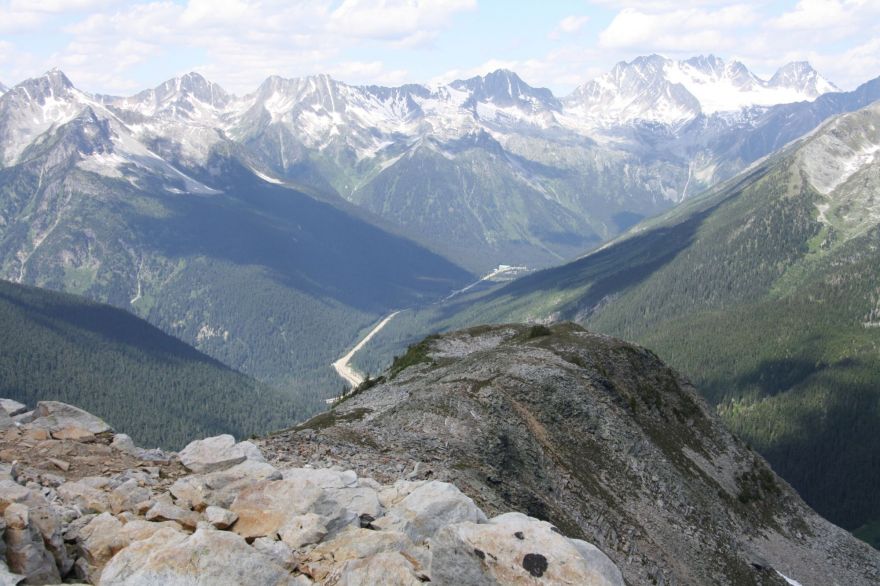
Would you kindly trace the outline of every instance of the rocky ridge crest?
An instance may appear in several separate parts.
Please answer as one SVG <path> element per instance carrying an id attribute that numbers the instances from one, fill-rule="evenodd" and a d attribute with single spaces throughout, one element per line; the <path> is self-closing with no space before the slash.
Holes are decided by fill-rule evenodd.
<path id="1" fill-rule="evenodd" d="M 191 442 L 178 454 L 139 448 L 125 434 L 117 434 L 102 420 L 75 407 L 53 401 L 40 402 L 32 412 L 16 401 L 0 399 L 0 586 L 85 582 L 93 584 L 210 585 L 406 584 L 583 584 L 624 586 L 619 570 L 600 550 L 586 542 L 565 537 L 554 525 L 516 512 L 490 518 L 454 485 L 434 480 L 399 480 L 385 485 L 341 467 L 273 466 L 254 443 L 224 435 Z"/>
<path id="2" fill-rule="evenodd" d="M 563 322 L 549 327 L 517 325 L 483 326 L 427 338 L 398 359 L 382 379 L 370 381 L 326 413 L 289 430 L 256 441 L 280 465 L 337 465 L 386 482 L 402 477 L 452 482 L 490 515 L 513 509 L 550 522 L 567 534 L 596 544 L 618 565 L 628 585 L 719 584 L 787 584 L 784 576 L 802 584 L 870 585 L 880 583 L 880 553 L 815 513 L 760 455 L 726 429 L 688 381 L 669 368 L 652 351 Z"/>

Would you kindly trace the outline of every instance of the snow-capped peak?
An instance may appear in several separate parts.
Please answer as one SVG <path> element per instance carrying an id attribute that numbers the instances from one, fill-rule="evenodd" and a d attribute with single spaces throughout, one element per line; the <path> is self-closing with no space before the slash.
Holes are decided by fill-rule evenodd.
<path id="1" fill-rule="evenodd" d="M 567 101 L 578 106 L 598 121 L 613 124 L 638 120 L 674 124 L 692 119 L 701 113 L 734 112 L 752 106 L 766 106 L 814 99 L 821 94 L 838 89 L 818 74 L 805 62 L 792 63 L 783 67 L 769 81 L 761 79 L 738 61 L 727 62 L 713 55 L 694 57 L 681 62 L 656 55 L 637 57 L 632 62 L 620 62 L 608 73 L 576 89 Z"/>
<path id="2" fill-rule="evenodd" d="M 182 116 L 186 118 L 203 118 L 204 110 L 221 111 L 228 106 L 232 98 L 222 87 L 206 79 L 198 73 L 191 72 L 181 76 L 170 79 L 153 89 L 141 92 L 131 97 L 114 100 L 112 104 L 124 109 L 134 110 L 146 116 L 154 116 L 162 112 L 175 116 Z"/>
<path id="3" fill-rule="evenodd" d="M 8 91 L 8 89 L 1 81 L 0 83 L 0 95 L 2 95 Z"/>
<path id="4" fill-rule="evenodd" d="M 824 93 L 840 91 L 837 87 L 818 73 L 807 61 L 790 62 L 780 68 L 768 82 L 769 87 L 790 89 L 801 93 L 809 99 L 813 99 Z"/>
<path id="5" fill-rule="evenodd" d="M 508 70 L 500 69 L 483 76 L 478 76 L 464 80 L 458 80 L 451 82 L 448 86 L 457 90 L 469 92 L 470 96 L 465 105 L 471 107 L 481 103 L 491 103 L 497 106 L 516 106 L 534 110 L 550 109 L 555 110 L 561 109 L 561 104 L 553 95 L 551 91 L 545 88 L 535 88 L 527 84 L 515 73 Z"/>

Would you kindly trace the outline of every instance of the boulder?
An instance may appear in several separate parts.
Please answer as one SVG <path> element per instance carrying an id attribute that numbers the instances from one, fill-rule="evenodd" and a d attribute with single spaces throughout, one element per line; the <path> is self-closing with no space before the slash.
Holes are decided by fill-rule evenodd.
<path id="1" fill-rule="evenodd" d="M 118 514 L 127 511 L 137 511 L 143 503 L 150 500 L 152 496 L 152 492 L 147 488 L 140 486 L 140 484 L 135 478 L 130 478 L 111 491 L 108 496 L 109 505 L 114 514 Z"/>
<path id="2" fill-rule="evenodd" d="M 16 423 L 13 418 L 4 411 L 5 410 L 0 409 L 0 431 L 1 431 L 17 427 Z"/>
<path id="3" fill-rule="evenodd" d="M 322 491 L 312 482 L 298 478 L 270 481 L 262 481 L 241 491 L 235 499 L 230 508 L 239 518 L 232 530 L 247 539 L 267 536 L 274 537 L 290 518 L 308 512 L 311 508 L 322 496 Z"/>
<path id="4" fill-rule="evenodd" d="M 355 472 L 351 470 L 344 471 L 340 471 L 329 469 L 302 468 L 288 468 L 281 471 L 284 479 L 297 478 L 310 481 L 320 488 L 349 488 L 359 486 L 359 480 Z"/>
<path id="5" fill-rule="evenodd" d="M 534 585 L 537 579 L 546 584 L 577 584 L 585 586 L 624 586 L 621 573 L 611 560 L 596 548 L 584 542 L 565 538 L 550 524 L 519 513 L 508 513 L 494 518 L 487 523 L 462 522 L 443 527 L 428 541 L 431 552 L 430 573 L 432 582 L 462 586 L 476 586 L 486 584 Z"/>
<path id="6" fill-rule="evenodd" d="M 99 434 L 109 433 L 113 431 L 109 425 L 99 418 L 81 409 L 64 403 L 53 401 L 42 401 L 37 404 L 34 420 L 27 425 L 34 429 L 45 429 L 54 439 L 86 439 Z"/>
<path id="7" fill-rule="evenodd" d="M 278 535 L 283 542 L 293 549 L 298 549 L 304 546 L 319 543 L 327 534 L 327 528 L 324 524 L 321 516 L 314 513 L 308 513 L 301 515 L 297 515 L 289 518 L 286 522 L 278 531 Z"/>
<path id="8" fill-rule="evenodd" d="M 321 543 L 308 553 L 303 563 L 308 569 L 308 573 L 317 581 L 322 582 L 339 570 L 346 562 L 365 559 L 383 553 L 403 553 L 408 559 L 416 560 L 420 567 L 427 565 L 427 554 L 423 548 L 419 548 L 403 533 L 396 531 L 376 531 L 353 527 L 349 527 L 332 539 Z"/>
<path id="9" fill-rule="evenodd" d="M 416 543 L 420 543 L 433 535 L 440 528 L 453 523 L 466 522 L 483 523 L 487 520 L 484 514 L 469 497 L 460 492 L 458 488 L 451 484 L 437 481 L 430 481 L 420 485 L 391 507 L 384 516 L 375 521 L 371 524 L 380 529 L 394 529 L 405 533 Z"/>
<path id="10" fill-rule="evenodd" d="M 124 525 L 109 513 L 105 512 L 95 517 L 84 527 L 78 532 L 78 547 L 79 553 L 84 562 L 78 562 L 76 568 L 78 578 L 94 583 L 97 579 L 104 565 L 118 552 L 128 545 L 129 541 L 123 533 Z"/>
<path id="11" fill-rule="evenodd" d="M 247 460 L 251 460 L 259 462 L 266 462 L 261 453 L 255 445 L 247 441 L 236 443 L 233 435 L 226 434 L 194 441 L 187 445 L 178 455 L 181 462 L 187 469 L 197 473 L 203 473 L 228 468 Z"/>
<path id="12" fill-rule="evenodd" d="M 411 560 L 397 552 L 382 552 L 368 558 L 348 561 L 338 568 L 328 577 L 327 582 L 340 586 L 372 586 L 378 584 L 390 586 L 424 586 L 426 580 L 420 579 L 421 574 Z"/>
<path id="13" fill-rule="evenodd" d="M 147 512 L 145 516 L 148 521 L 174 521 L 186 528 L 195 529 L 200 519 L 198 513 L 190 511 L 169 503 L 162 500 L 157 500 Z"/>
<path id="14" fill-rule="evenodd" d="M 102 513 L 110 510 L 111 507 L 109 495 L 98 487 L 100 483 L 87 478 L 72 482 L 65 482 L 56 489 L 59 497 L 66 504 L 77 507 L 83 513 Z"/>
<path id="15" fill-rule="evenodd" d="M 102 574 L 100 584 L 104 586 L 123 584 L 153 584 L 167 586 L 190 586 L 197 584 L 220 586 L 238 586 L 242 584 L 285 585 L 294 583 L 289 573 L 271 558 L 248 545 L 244 539 L 234 533 L 200 528 L 189 536 L 167 529 L 158 530 L 151 538 L 133 543 L 121 551 L 107 564 Z"/>
<path id="16" fill-rule="evenodd" d="M 238 518 L 237 514 L 227 509 L 215 506 L 209 506 L 205 509 L 204 514 L 205 520 L 215 528 L 218 529 L 225 529 L 235 523 Z"/>
<path id="17" fill-rule="evenodd" d="M 11 417 L 25 413 L 27 409 L 26 405 L 12 399 L 0 398 L 0 410 L 4 411 Z"/>
<path id="18" fill-rule="evenodd" d="M 19 503 L 12 503 L 5 508 L 4 519 L 6 526 L 4 537 L 6 548 L 6 559 L 9 570 L 14 573 L 23 575 L 28 583 L 35 584 L 53 584 L 61 581 L 61 576 L 53 556 L 46 548 L 41 534 L 35 524 L 31 522 L 29 509 L 26 505 Z"/>
<path id="19" fill-rule="evenodd" d="M 289 571 L 293 571 L 297 565 L 298 560 L 293 550 L 284 543 L 268 537 L 256 538 L 252 545 L 255 549 L 273 560 L 278 565 Z"/>
<path id="20" fill-rule="evenodd" d="M 121 531 L 121 535 L 126 543 L 130 543 L 148 538 L 158 531 L 164 528 L 168 528 L 179 532 L 183 532 L 182 526 L 174 521 L 170 521 L 152 522 L 141 519 L 135 519 L 123 524 Z"/>
<path id="21" fill-rule="evenodd" d="M 210 473 L 187 476 L 178 480 L 171 486 L 170 491 L 178 501 L 195 510 L 202 510 L 211 505 L 228 508 L 241 490 L 264 480 L 277 480 L 282 478 L 281 472 L 268 463 L 251 460 L 246 460 L 241 463 L 224 470 L 215 471 Z"/>
<path id="22" fill-rule="evenodd" d="M 114 435 L 113 439 L 110 445 L 113 448 L 129 455 L 135 456 L 138 449 L 131 437 L 126 434 L 119 433 Z"/>
<path id="23" fill-rule="evenodd" d="M 4 560 L 6 558 L 0 558 L 0 586 L 16 586 L 22 582 L 25 578 L 25 576 L 20 574 L 16 574 L 10 571 Z"/>

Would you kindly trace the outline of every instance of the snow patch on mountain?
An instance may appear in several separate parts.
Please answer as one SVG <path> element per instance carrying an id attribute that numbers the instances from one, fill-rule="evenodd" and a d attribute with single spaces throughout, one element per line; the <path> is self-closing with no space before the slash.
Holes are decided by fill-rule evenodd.
<path id="1" fill-rule="evenodd" d="M 805 62 L 791 63 L 783 67 L 769 80 L 760 79 L 741 63 L 734 61 L 727 63 L 713 55 L 696 57 L 683 61 L 670 60 L 657 54 L 619 63 L 609 72 L 576 89 L 566 100 L 566 105 L 579 115 L 581 119 L 605 126 L 637 121 L 673 125 L 678 125 L 699 115 L 739 111 L 745 108 L 782 104 L 814 99 L 823 93 L 838 91 L 836 87 L 816 72 Z"/>

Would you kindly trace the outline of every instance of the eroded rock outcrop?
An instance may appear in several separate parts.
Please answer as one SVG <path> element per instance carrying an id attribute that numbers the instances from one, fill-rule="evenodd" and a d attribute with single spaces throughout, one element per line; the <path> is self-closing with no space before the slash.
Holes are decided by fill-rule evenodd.
<path id="1" fill-rule="evenodd" d="M 96 584 L 229 585 L 308 585 L 439 584 L 558 583 L 624 586 L 620 573 L 610 560 L 590 545 L 564 537 L 547 523 L 522 515 L 489 519 L 472 500 L 452 484 L 433 480 L 401 481 L 384 485 L 345 469 L 295 466 L 277 467 L 267 462 L 257 446 L 225 435 L 193 442 L 177 455 L 141 449 L 97 418 L 71 406 L 46 402 L 34 411 L 35 419 L 0 430 L 0 533 L 2 537 L 0 584 L 53 584 L 66 580 Z M 515 532 L 528 536 L 520 541 Z"/>
<path id="2" fill-rule="evenodd" d="M 874 586 L 880 582 L 880 553 L 815 514 L 757 453 L 728 431 L 691 385 L 649 350 L 569 324 L 546 326 L 515 325 L 485 326 L 433 336 L 411 347 L 380 380 L 337 403 L 334 409 L 296 427 L 255 441 L 272 462 L 301 466 L 340 466 L 386 484 L 378 495 L 386 514 L 371 525 L 419 540 L 423 529 L 432 534 L 431 580 L 513 582 L 528 553 L 528 570 L 538 582 L 564 580 L 563 568 L 576 568 L 593 550 L 580 542 L 555 550 L 555 557 L 526 545 L 538 535 L 548 535 L 546 528 L 523 532 L 523 541 L 509 536 L 521 531 L 496 528 L 516 521 L 503 513 L 516 510 L 550 522 L 566 535 L 593 543 L 613 560 L 631 586 L 699 584 L 786 584 L 777 571 L 801 583 Z M 412 489 L 425 479 L 452 483 L 492 520 L 457 518 L 462 509 L 441 506 L 445 499 L 439 493 L 420 504 L 416 497 L 428 488 Z M 439 561 L 447 552 L 483 550 L 486 558 L 474 557 L 448 574 Z M 482 548 L 485 543 L 504 543 L 504 554 Z M 430 526 L 434 518 L 447 516 L 444 528 Z"/>

